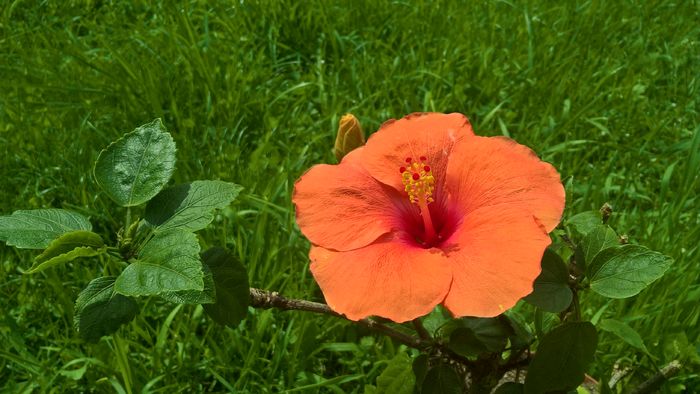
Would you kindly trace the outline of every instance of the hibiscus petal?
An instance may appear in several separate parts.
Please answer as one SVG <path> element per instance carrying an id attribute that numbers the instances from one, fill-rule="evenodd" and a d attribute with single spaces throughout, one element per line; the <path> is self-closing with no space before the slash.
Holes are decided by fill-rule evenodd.
<path id="1" fill-rule="evenodd" d="M 436 180 L 436 193 L 440 191 L 451 150 L 457 141 L 473 135 L 472 129 L 468 120 L 464 115 L 457 113 L 448 114 L 436 113 L 415 113 L 398 120 L 391 120 L 384 123 L 377 132 L 371 135 L 364 148 L 362 159 L 362 165 L 378 180 L 400 191 L 405 190 L 399 171 L 399 167 L 405 164 L 405 159 L 409 157 L 417 161 L 421 156 L 425 156 Z"/>
<path id="2" fill-rule="evenodd" d="M 443 300 L 449 288 L 452 274 L 444 254 L 439 249 L 425 249 L 414 246 L 403 240 L 388 235 L 374 243 L 362 248 L 346 252 L 337 252 L 318 247 L 312 247 L 310 252 L 311 270 L 322 291 L 328 304 L 333 310 L 343 314 L 349 319 L 358 320 L 372 315 L 379 316 L 398 322 L 411 320 L 428 313 Z"/>
<path id="3" fill-rule="evenodd" d="M 517 209 L 503 209 L 493 206 L 468 214 L 444 247 L 449 254 L 449 259 L 453 272 L 452 286 L 443 303 L 446 308 L 456 316 L 469 316 L 490 317 L 498 315 L 515 305 L 519 299 L 532 292 L 534 281 L 541 271 L 540 262 L 545 249 L 551 242 L 545 230 L 534 217 Z"/>
<path id="4" fill-rule="evenodd" d="M 447 186 L 455 206 L 461 207 L 462 213 L 467 215 L 471 212 L 486 207 L 521 207 L 536 217 L 544 226 L 548 232 L 552 231 L 559 222 L 565 205 L 565 192 L 558 173 L 553 166 L 540 160 L 531 149 L 505 137 L 482 137 L 474 136 L 464 140 L 453 148 L 447 170 Z"/>
<path id="5" fill-rule="evenodd" d="M 296 220 L 303 234 L 314 244 L 329 249 L 344 251 L 360 248 L 369 244 L 400 225 L 397 221 L 399 214 L 393 204 L 391 199 L 402 199 L 395 190 L 380 183 L 370 176 L 364 168 L 358 164 L 357 160 L 363 148 L 359 148 L 346 155 L 339 165 L 315 165 L 296 182 L 292 200 L 296 207 Z"/>

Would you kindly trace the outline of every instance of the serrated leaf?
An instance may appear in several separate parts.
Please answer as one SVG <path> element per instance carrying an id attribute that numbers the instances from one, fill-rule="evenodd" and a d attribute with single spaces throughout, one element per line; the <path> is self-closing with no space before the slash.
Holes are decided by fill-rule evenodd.
<path id="1" fill-rule="evenodd" d="M 195 231 L 205 228 L 214 218 L 214 211 L 228 206 L 238 195 L 242 187 L 232 183 L 220 181 L 195 181 L 189 184 L 182 184 L 164 190 L 147 203 L 145 219 L 159 231 L 163 231 L 172 228 L 179 228 L 191 231 Z"/>
<path id="2" fill-rule="evenodd" d="M 139 205 L 149 200 L 157 194 L 169 180 L 174 170 L 176 149 L 175 144 L 171 136 L 166 130 L 160 119 L 156 119 L 152 122 L 141 126 L 111 144 L 101 152 L 95 165 L 94 172 L 95 178 L 99 186 L 118 204 L 122 206 L 134 206 Z"/>
<path id="3" fill-rule="evenodd" d="M 66 263 L 81 257 L 92 257 L 104 253 L 103 247 L 104 243 L 102 239 L 99 235 L 89 231 L 79 230 L 64 234 L 52 241 L 44 252 L 35 258 L 33 266 L 24 273 L 29 274 L 36 273 L 57 265 Z"/>
<path id="4" fill-rule="evenodd" d="M 542 393 L 552 391 L 573 389 L 583 382 L 586 369 L 593 359 L 597 343 L 597 334 L 594 326 L 589 322 L 574 322 L 563 324 L 555 328 L 544 336 L 540 342 L 535 355 L 528 369 L 525 384 L 525 393 Z"/>
<path id="5" fill-rule="evenodd" d="M 167 292 L 185 291 L 189 290 L 202 291 L 204 287 L 202 265 L 199 255 L 200 247 L 196 235 L 187 231 L 175 229 L 156 234 L 139 250 L 137 259 L 125 268 L 117 279 L 115 285 L 116 292 L 130 296 L 140 296 L 157 295 Z"/>
<path id="6" fill-rule="evenodd" d="M 202 254 L 202 260 L 212 272 L 216 291 L 216 303 L 203 305 L 205 312 L 217 323 L 231 327 L 235 327 L 247 314 L 247 310 L 250 300 L 250 291 L 247 273 L 242 264 L 233 256 L 224 249 L 219 247 L 215 247 L 208 250 Z"/>
<path id="7" fill-rule="evenodd" d="M 399 353 L 391 360 L 381 375 L 377 377 L 377 392 L 384 393 L 409 394 L 413 394 L 416 379 L 413 373 L 411 361 L 408 355 L 404 353 Z"/>
<path id="8" fill-rule="evenodd" d="M 76 301 L 75 308 L 74 323 L 81 337 L 90 342 L 96 342 L 103 336 L 115 332 L 120 326 L 129 322 L 138 314 L 138 306 L 134 300 L 115 292 L 114 287 L 115 277 L 101 277 L 91 281 L 81 292 Z"/>
<path id="9" fill-rule="evenodd" d="M 571 230 L 573 238 L 576 240 L 580 240 L 597 226 L 602 224 L 602 218 L 599 211 L 587 211 L 575 215 L 568 219 L 566 222 L 567 227 Z"/>
<path id="10" fill-rule="evenodd" d="M 599 322 L 598 327 L 603 330 L 614 334 L 632 346 L 643 351 L 643 352 L 648 353 L 648 351 L 641 336 L 631 327 L 625 323 L 614 319 L 604 319 Z"/>
<path id="11" fill-rule="evenodd" d="M 37 210 L 20 210 L 6 216 L 0 216 L 0 240 L 5 241 L 8 246 L 14 246 L 18 248 L 37 249 L 44 249 L 55 239 L 66 233 L 77 230 L 92 230 L 91 224 L 85 217 L 77 213 L 60 209 L 39 209 Z"/>
<path id="12" fill-rule="evenodd" d="M 572 302 L 573 294 L 568 284 L 568 270 L 566 265 L 558 254 L 546 248 L 541 263 L 542 270 L 540 274 L 535 280 L 533 286 L 533 292 L 522 299 L 527 302 L 540 308 L 546 311 L 556 313 L 565 310 Z"/>
<path id="13" fill-rule="evenodd" d="M 590 280 L 591 289 L 601 295 L 611 298 L 627 298 L 635 295 L 654 281 L 662 276 L 671 265 L 672 258 L 638 245 L 624 245 L 605 249 L 598 254 L 588 268 L 588 276 Z"/>
<path id="14" fill-rule="evenodd" d="M 210 304 L 216 302 L 216 292 L 212 273 L 206 264 L 202 263 L 204 287 L 203 291 L 187 290 L 172 292 L 165 292 L 159 295 L 160 297 L 168 301 L 179 304 Z"/>
<path id="15" fill-rule="evenodd" d="M 35 258 L 35 263 L 41 263 L 49 260 L 55 257 L 70 251 L 78 247 L 90 247 L 96 249 L 102 248 L 104 246 L 104 242 L 99 235 L 90 231 L 80 230 L 63 234 L 51 242 L 47 248 L 40 255 Z"/>
<path id="16" fill-rule="evenodd" d="M 439 363 L 428 370 L 421 388 L 421 394 L 460 394 L 464 392 L 464 382 L 453 368 L 448 365 L 443 363 Z"/>
<path id="17" fill-rule="evenodd" d="M 54 257 L 41 263 L 36 263 L 24 274 L 34 274 L 55 266 L 67 263 L 79 258 L 92 257 L 96 256 L 104 252 L 103 250 L 97 250 L 90 247 L 78 247 L 70 251 Z"/>
<path id="18" fill-rule="evenodd" d="M 618 246 L 620 245 L 619 238 L 615 231 L 607 225 L 598 225 L 591 230 L 583 239 L 580 244 L 582 255 L 584 261 L 579 264 L 582 267 L 591 264 L 594 259 L 601 251 L 610 247 Z"/>
<path id="19" fill-rule="evenodd" d="M 467 317 L 451 320 L 440 329 L 440 335 L 449 339 L 448 346 L 454 351 L 464 356 L 474 356 L 486 352 L 498 352 L 504 349 L 508 338 L 513 334 L 513 330 L 506 322 L 502 321 L 498 318 L 480 318 Z"/>

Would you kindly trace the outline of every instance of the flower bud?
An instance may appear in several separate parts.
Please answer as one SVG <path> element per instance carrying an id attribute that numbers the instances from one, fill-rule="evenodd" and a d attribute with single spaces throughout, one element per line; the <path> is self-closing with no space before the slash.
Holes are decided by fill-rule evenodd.
<path id="1" fill-rule="evenodd" d="M 353 114 L 346 114 L 340 119 L 338 131 L 334 147 L 334 152 L 338 161 L 351 151 L 365 144 L 365 139 L 358 119 Z"/>

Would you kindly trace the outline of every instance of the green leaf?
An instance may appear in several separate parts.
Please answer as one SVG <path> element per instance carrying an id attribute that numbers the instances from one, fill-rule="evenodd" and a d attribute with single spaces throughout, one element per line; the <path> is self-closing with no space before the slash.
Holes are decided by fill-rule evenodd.
<path id="1" fill-rule="evenodd" d="M 448 347 L 457 353 L 464 356 L 473 356 L 487 352 L 499 352 L 504 349 L 508 338 L 514 333 L 510 325 L 498 318 L 482 318 L 464 317 L 466 318 L 455 319 L 444 325 L 440 330 L 441 336 L 449 338 Z"/>
<path id="2" fill-rule="evenodd" d="M 582 262 L 577 261 L 581 267 L 591 264 L 595 257 L 603 250 L 612 247 L 620 245 L 619 238 L 615 231 L 607 225 L 598 225 L 589 232 L 583 239 L 580 244 L 583 260 Z"/>
<path id="3" fill-rule="evenodd" d="M 460 394 L 464 392 L 464 382 L 453 368 L 448 365 L 440 362 L 439 364 L 429 369 L 426 375 L 421 388 L 421 394 Z"/>
<path id="4" fill-rule="evenodd" d="M 661 344 L 662 353 L 666 362 L 676 359 L 677 360 L 684 364 L 694 367 L 700 366 L 700 351 L 695 343 L 689 341 L 685 331 L 680 331 L 664 333 L 661 339 L 662 346 Z"/>
<path id="5" fill-rule="evenodd" d="M 598 254 L 588 268 L 588 276 L 590 280 L 591 289 L 601 295 L 611 298 L 625 298 L 633 296 L 657 279 L 661 277 L 670 266 L 673 259 L 662 254 L 637 245 L 624 245 L 605 249 Z"/>
<path id="6" fill-rule="evenodd" d="M 449 337 L 449 348 L 458 354 L 464 356 L 476 356 L 480 354 L 485 353 L 488 351 L 485 344 L 483 344 L 472 330 L 464 327 L 458 327 L 452 331 Z"/>
<path id="7" fill-rule="evenodd" d="M 247 272 L 240 262 L 223 248 L 215 247 L 203 252 L 202 259 L 212 272 L 216 291 L 216 303 L 203 305 L 205 312 L 217 323 L 231 327 L 235 327 L 247 314 L 247 310 L 250 300 L 250 293 Z"/>
<path id="8" fill-rule="evenodd" d="M 115 277 L 101 277 L 91 281 L 79 294 L 75 306 L 74 324 L 80 334 L 87 342 L 96 342 L 103 336 L 115 332 L 120 326 L 129 322 L 138 314 L 138 306 L 133 299 L 114 292 Z"/>
<path id="9" fill-rule="evenodd" d="M 520 383 L 512 382 L 506 382 L 500 386 L 495 390 L 494 394 L 524 394 L 524 385 Z"/>
<path id="10" fill-rule="evenodd" d="M 375 386 L 371 385 L 365 385 L 363 394 L 380 394 Z"/>
<path id="11" fill-rule="evenodd" d="M 411 361 L 408 355 L 404 353 L 399 353 L 389 362 L 386 368 L 381 375 L 377 377 L 377 388 L 378 392 L 382 393 L 413 394 L 416 379 L 412 369 Z"/>
<path id="12" fill-rule="evenodd" d="M 422 324 L 431 335 L 436 335 L 440 327 L 441 327 L 447 322 L 452 320 L 452 317 L 446 309 L 440 305 L 438 305 L 427 315 L 422 318 Z"/>
<path id="13" fill-rule="evenodd" d="M 169 180 L 174 170 L 175 162 L 175 144 L 171 136 L 166 130 L 160 119 L 156 119 L 152 122 L 139 127 L 111 144 L 100 153 L 94 168 L 94 175 L 99 186 L 118 204 L 122 206 L 134 206 L 139 205 L 149 200 L 156 195 Z"/>
<path id="14" fill-rule="evenodd" d="M 155 234 L 139 251 L 137 259 L 125 268 L 117 279 L 115 285 L 116 292 L 130 296 L 138 296 L 159 295 L 166 292 L 173 292 L 190 290 L 203 291 L 204 285 L 202 265 L 199 255 L 200 247 L 195 234 L 184 230 L 172 229 L 165 232 Z"/>
<path id="15" fill-rule="evenodd" d="M 614 334 L 632 346 L 648 354 L 649 353 L 640 335 L 631 327 L 625 323 L 614 319 L 604 319 L 599 322 L 598 327 L 603 330 Z"/>
<path id="16" fill-rule="evenodd" d="M 576 240 L 580 240 L 597 226 L 602 224 L 602 218 L 599 211 L 586 211 L 573 216 L 566 221 L 566 224 L 572 233 L 573 238 Z"/>
<path id="17" fill-rule="evenodd" d="M 82 230 L 77 230 L 62 235 L 51 242 L 44 252 L 35 258 L 35 263 L 41 263 L 79 247 L 90 247 L 96 249 L 102 248 L 104 246 L 104 242 L 99 235 L 90 231 Z"/>
<path id="18" fill-rule="evenodd" d="M 55 239 L 63 234 L 77 230 L 91 230 L 91 224 L 85 217 L 77 213 L 60 209 L 40 209 L 36 210 L 22 210 L 13 212 L 12 215 L 0 216 L 0 240 L 5 241 L 8 246 L 14 246 L 18 248 L 37 249 L 44 249 Z"/>
<path id="19" fill-rule="evenodd" d="M 24 273 L 29 274 L 36 273 L 57 265 L 66 263 L 81 257 L 91 257 L 104 253 L 104 243 L 102 239 L 99 235 L 89 231 L 79 230 L 64 234 L 52 241 L 44 252 L 35 258 L 33 266 Z"/>
<path id="20" fill-rule="evenodd" d="M 191 231 L 195 231 L 205 228 L 214 218 L 214 211 L 228 206 L 238 195 L 242 187 L 236 184 L 220 181 L 195 181 L 190 184 L 182 184 L 164 190 L 147 203 L 145 218 L 151 225 L 158 227 L 158 232 L 175 227 Z"/>
<path id="21" fill-rule="evenodd" d="M 179 304 L 210 304 L 216 302 L 216 291 L 213 276 L 211 271 L 206 265 L 202 263 L 204 287 L 203 291 L 187 290 L 172 292 L 165 292 L 159 295 L 160 297 L 168 301 Z"/>
<path id="22" fill-rule="evenodd" d="M 560 390 L 570 390 L 576 388 L 584 379 L 584 375 L 587 367 L 593 359 L 597 343 L 597 334 L 594 326 L 589 322 L 572 322 L 560 325 L 545 335 L 538 346 L 537 351 L 528 369 L 525 384 L 525 393 L 541 393 Z"/>
<path id="23" fill-rule="evenodd" d="M 416 380 L 415 385 L 416 391 L 420 392 L 420 388 L 422 388 L 423 383 L 427 374 L 429 366 L 429 357 L 425 354 L 419 354 L 413 361 L 412 366 L 412 370 Z"/>
<path id="24" fill-rule="evenodd" d="M 540 308 L 546 311 L 556 313 L 565 310 L 571 303 L 573 295 L 568 283 L 568 270 L 566 265 L 558 254 L 546 248 L 541 263 L 542 270 L 539 276 L 535 279 L 532 293 L 523 298 L 527 302 Z"/>
<path id="25" fill-rule="evenodd" d="M 536 334 L 538 338 L 542 338 L 546 333 L 550 331 L 561 323 L 561 319 L 560 319 L 558 314 L 554 313 L 546 312 L 539 308 L 536 308 L 534 316 L 534 327 Z"/>
<path id="26" fill-rule="evenodd" d="M 54 257 L 42 263 L 36 263 L 24 274 L 32 274 L 37 273 L 58 265 L 64 264 L 79 258 L 92 257 L 104 253 L 104 250 L 97 250 L 90 247 L 78 247 L 69 252 Z"/>
<path id="27" fill-rule="evenodd" d="M 59 374 L 65 377 L 76 381 L 82 379 L 87 370 L 88 362 L 84 362 L 82 367 L 75 369 L 63 369 L 59 371 Z"/>
<path id="28" fill-rule="evenodd" d="M 513 348 L 520 349 L 528 348 L 534 341 L 534 334 L 533 332 L 526 322 L 523 316 L 514 310 L 505 311 L 504 315 L 513 331 L 513 334 L 510 339 Z"/>

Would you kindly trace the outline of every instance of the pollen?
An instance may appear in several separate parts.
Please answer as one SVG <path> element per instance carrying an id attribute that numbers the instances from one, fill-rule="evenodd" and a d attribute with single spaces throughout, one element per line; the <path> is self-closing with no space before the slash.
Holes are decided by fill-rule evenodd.
<path id="1" fill-rule="evenodd" d="M 406 158 L 406 166 L 400 166 L 400 171 L 405 189 L 411 202 L 420 205 L 434 202 L 433 195 L 435 181 L 430 167 L 427 163 L 427 158 L 424 156 L 420 156 L 419 160 L 415 161 L 410 158 Z"/>

